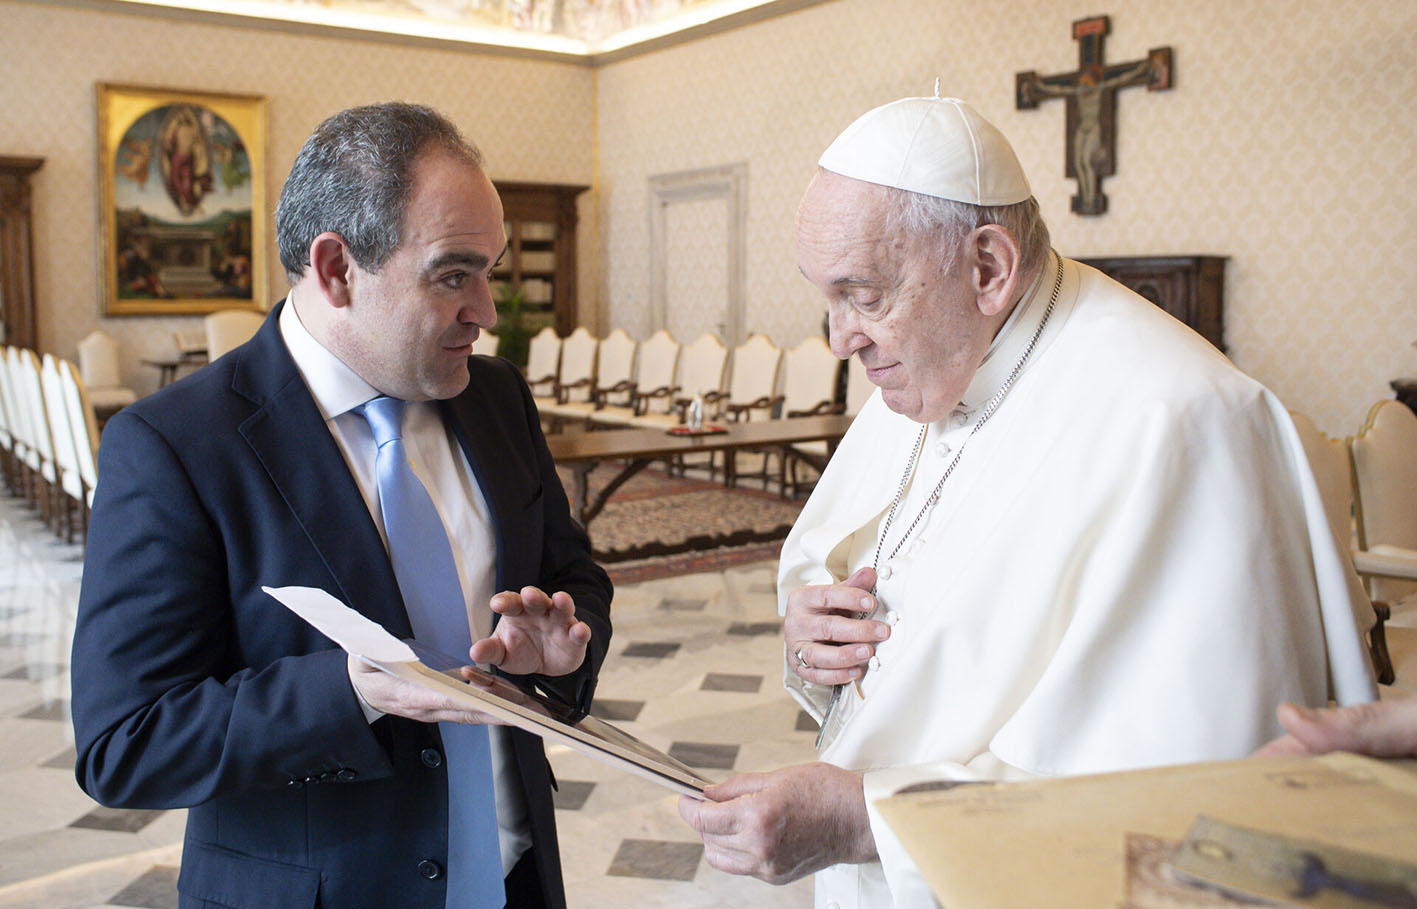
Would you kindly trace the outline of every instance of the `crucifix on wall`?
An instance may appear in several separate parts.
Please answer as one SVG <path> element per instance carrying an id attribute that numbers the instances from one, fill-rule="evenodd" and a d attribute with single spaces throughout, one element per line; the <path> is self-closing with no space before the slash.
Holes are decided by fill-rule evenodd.
<path id="1" fill-rule="evenodd" d="M 1021 110 L 1036 108 L 1041 101 L 1059 97 L 1066 99 L 1066 175 L 1077 179 L 1078 191 L 1071 199 L 1071 210 L 1080 215 L 1099 215 L 1106 211 L 1107 199 L 1101 190 L 1101 179 L 1115 172 L 1115 109 L 1117 89 L 1144 84 L 1150 92 L 1172 88 L 1172 52 L 1170 46 L 1151 49 L 1145 59 L 1128 63 L 1103 64 L 1104 41 L 1111 28 L 1108 16 L 1097 16 L 1073 22 L 1073 38 L 1079 42 L 1079 68 L 1074 72 L 1041 77 L 1034 71 L 1016 73 L 1016 108 Z"/>

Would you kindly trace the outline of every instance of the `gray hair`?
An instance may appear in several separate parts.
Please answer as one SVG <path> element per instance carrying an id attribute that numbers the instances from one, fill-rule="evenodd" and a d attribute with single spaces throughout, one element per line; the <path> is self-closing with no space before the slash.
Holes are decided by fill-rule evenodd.
<path id="1" fill-rule="evenodd" d="M 343 110 L 322 122 L 302 147 L 281 192 L 276 212 L 276 235 L 281 262 L 292 284 L 305 273 L 311 244 L 319 234 L 332 230 L 344 239 L 356 264 L 367 271 L 376 272 L 400 244 L 403 213 L 413 182 L 410 170 L 431 143 L 481 168 L 482 154 L 450 121 L 429 107 L 401 102 L 388 102 Z"/>
<path id="2" fill-rule="evenodd" d="M 888 207 L 884 225 L 887 232 L 935 240 L 948 265 L 952 261 L 956 251 L 973 230 L 988 224 L 995 224 L 1008 230 L 1019 244 L 1021 258 L 1020 269 L 1022 275 L 1030 275 L 1044 263 L 1050 244 L 1050 235 L 1035 199 L 1031 197 L 1022 202 L 998 206 L 979 206 L 893 188 L 883 188 L 894 200 Z"/>

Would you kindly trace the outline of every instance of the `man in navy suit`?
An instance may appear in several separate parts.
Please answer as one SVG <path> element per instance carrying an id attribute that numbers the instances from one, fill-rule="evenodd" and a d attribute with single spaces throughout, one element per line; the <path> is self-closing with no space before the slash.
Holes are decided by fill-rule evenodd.
<path id="1" fill-rule="evenodd" d="M 525 382 L 506 360 L 470 356 L 471 341 L 496 321 L 488 280 L 506 245 L 502 206 L 476 151 L 447 120 L 425 107 L 391 103 L 343 111 L 323 123 L 302 148 L 281 195 L 276 232 L 292 291 L 249 342 L 194 374 L 120 412 L 106 425 L 73 648 L 72 698 L 79 784 L 103 805 L 135 808 L 190 808 L 179 885 L 184 906 L 443 906 L 448 903 L 449 791 L 440 722 L 481 722 L 442 697 L 367 668 L 260 590 L 263 585 L 322 587 L 401 638 L 413 634 L 384 536 L 374 442 L 362 405 L 380 395 L 403 400 L 407 457 L 444 523 L 471 625 L 471 660 L 586 711 L 610 637 L 611 583 L 591 558 L 586 534 L 571 518 Z M 553 780 L 539 738 L 507 727 L 491 727 L 491 774 L 495 791 L 498 860 L 509 906 L 565 906 L 551 799 Z"/>

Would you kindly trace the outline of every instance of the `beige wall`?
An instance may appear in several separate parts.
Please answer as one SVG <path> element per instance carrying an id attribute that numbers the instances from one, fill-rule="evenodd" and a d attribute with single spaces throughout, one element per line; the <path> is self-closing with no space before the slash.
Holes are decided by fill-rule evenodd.
<path id="1" fill-rule="evenodd" d="M 1107 61 L 1133 61 L 1155 46 L 1173 46 L 1177 86 L 1164 94 L 1130 88 L 1119 96 L 1118 174 L 1103 183 L 1111 208 L 1104 217 L 1082 218 L 1068 211 L 1073 182 L 1063 178 L 1063 104 L 1055 101 L 1033 111 L 1013 110 L 1015 71 L 1070 72 L 1078 64 L 1069 24 L 1098 8 L 1049 0 L 839 0 L 598 70 L 602 329 L 621 326 L 641 335 L 649 326 L 647 179 L 652 175 L 740 162 L 748 163 L 747 326 L 788 344 L 819 328 L 822 309 L 796 271 L 791 229 L 796 202 L 821 150 L 856 114 L 897 97 L 930 93 L 936 75 L 942 92 L 970 99 L 1014 141 L 1062 252 L 1069 254 L 1226 254 L 1226 338 L 1234 361 L 1333 434 L 1354 432 L 1371 401 L 1391 395 L 1388 379 L 1417 372 L 1417 181 L 1417 5 L 1408 0 L 1113 0 Z"/>
<path id="2" fill-rule="evenodd" d="M 139 359 L 173 353 L 172 331 L 200 329 L 199 317 L 100 317 L 97 218 L 94 82 L 105 81 L 263 95 L 269 100 L 267 197 L 271 211 L 298 147 L 322 118 L 344 107 L 390 98 L 426 102 L 445 112 L 482 147 L 493 179 L 589 184 L 592 178 L 593 80 L 586 67 L 365 41 L 319 37 L 0 0 L 0 154 L 43 156 L 47 160 L 33 182 L 39 346 L 63 356 L 74 357 L 77 340 L 99 325 L 121 340 L 126 380 L 141 392 L 151 391 L 158 376 Z M 594 319 L 594 220 L 590 194 L 582 196 L 581 298 L 587 317 Z M 286 289 L 271 239 L 271 302 L 278 301 Z"/>

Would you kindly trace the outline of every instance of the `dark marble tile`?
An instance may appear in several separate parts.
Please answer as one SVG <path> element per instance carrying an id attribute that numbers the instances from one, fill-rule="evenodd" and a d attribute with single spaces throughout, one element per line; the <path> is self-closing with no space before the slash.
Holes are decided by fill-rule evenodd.
<path id="1" fill-rule="evenodd" d="M 709 601 L 705 599 L 667 598 L 661 601 L 658 608 L 671 611 L 703 611 Z"/>
<path id="2" fill-rule="evenodd" d="M 70 717 L 68 700 L 63 699 L 58 699 L 42 704 L 18 716 L 22 718 L 68 722 Z"/>
<path id="3" fill-rule="evenodd" d="M 0 608 L 0 620 L 10 619 L 27 613 L 32 611 L 32 607 L 25 607 L 5 606 Z M 14 585 L 0 585 L 0 591 L 11 589 Z"/>
<path id="4" fill-rule="evenodd" d="M 698 768 L 731 770 L 734 766 L 740 745 L 690 742 L 674 742 L 668 750 L 669 755 L 689 766 Z"/>
<path id="5" fill-rule="evenodd" d="M 763 679 L 762 675 L 750 675 L 719 673 L 707 673 L 701 686 L 701 690 L 711 690 L 756 693 L 760 690 Z"/>
<path id="6" fill-rule="evenodd" d="M 143 909 L 177 909 L 179 903 L 177 890 L 178 868 L 174 866 L 154 866 L 140 877 L 133 881 L 108 900 L 110 905 Z"/>
<path id="7" fill-rule="evenodd" d="M 677 652 L 681 645 L 677 643 L 651 642 L 636 642 L 628 645 L 622 653 L 623 656 L 632 657 L 663 658 L 671 656 Z"/>
<path id="8" fill-rule="evenodd" d="M 703 843 L 677 842 L 627 839 L 622 842 L 607 871 L 607 875 L 664 880 L 693 881 L 703 853 Z"/>
<path id="9" fill-rule="evenodd" d="M 593 717 L 608 721 L 631 721 L 636 720 L 646 703 L 641 701 L 602 699 L 597 698 L 593 703 L 590 712 Z"/>
<path id="10" fill-rule="evenodd" d="M 72 745 L 64 751 L 43 762 L 40 766 L 52 768 L 63 769 L 72 772 L 75 766 L 77 757 L 76 750 Z"/>
<path id="11" fill-rule="evenodd" d="M 573 811 L 581 809 L 597 784 L 589 781 L 559 780 L 558 787 L 553 793 L 553 802 L 556 809 Z"/>
<path id="12" fill-rule="evenodd" d="M 70 827 L 132 833 L 142 830 L 165 812 L 158 810 L 124 809 L 113 809 L 97 806 L 86 815 L 70 823 Z"/>
<path id="13" fill-rule="evenodd" d="M 799 710 L 796 718 L 795 731 L 816 733 L 819 729 L 817 721 L 810 716 L 807 712 Z"/>
<path id="14" fill-rule="evenodd" d="M 6 679 L 39 681 L 53 677 L 61 673 L 67 668 L 65 664 L 49 663 L 34 663 L 20 666 L 0 677 Z"/>
<path id="15" fill-rule="evenodd" d="M 755 636 L 780 633 L 782 627 L 780 620 L 770 622 L 757 622 L 753 623 L 735 622 L 730 624 L 727 630 L 727 634 L 747 636 Z"/>

